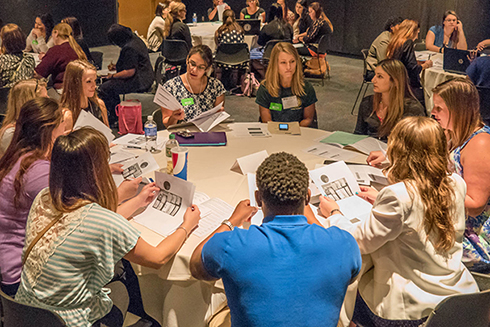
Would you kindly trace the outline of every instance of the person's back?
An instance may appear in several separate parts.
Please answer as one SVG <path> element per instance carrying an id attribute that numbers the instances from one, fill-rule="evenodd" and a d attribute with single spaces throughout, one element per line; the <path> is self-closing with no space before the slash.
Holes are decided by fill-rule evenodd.
<path id="1" fill-rule="evenodd" d="M 189 49 L 192 48 L 192 44 L 190 32 L 189 28 L 186 24 L 181 21 L 175 21 L 172 25 L 168 39 L 175 40 L 181 40 L 185 41 L 188 45 Z"/>
<path id="2" fill-rule="evenodd" d="M 293 30 L 291 26 L 283 21 L 284 20 L 275 19 L 266 25 L 261 29 L 258 41 L 258 45 L 265 46 L 266 43 L 271 40 L 292 40 L 293 34 Z"/>
<path id="3" fill-rule="evenodd" d="M 471 81 L 478 87 L 490 88 L 490 56 L 483 56 L 475 59 L 470 65 L 467 69 L 466 72 Z"/>
<path id="4" fill-rule="evenodd" d="M 126 45 L 122 47 L 120 57 L 124 56 L 134 62 L 125 62 L 124 65 L 128 65 L 128 68 L 122 67 L 117 67 L 118 72 L 121 70 L 135 68 L 135 73 L 132 78 L 138 85 L 140 89 L 133 91 L 138 91 L 145 90 L 149 88 L 153 82 L 153 70 L 146 45 L 144 43 L 139 37 L 133 34 L 131 39 Z"/>

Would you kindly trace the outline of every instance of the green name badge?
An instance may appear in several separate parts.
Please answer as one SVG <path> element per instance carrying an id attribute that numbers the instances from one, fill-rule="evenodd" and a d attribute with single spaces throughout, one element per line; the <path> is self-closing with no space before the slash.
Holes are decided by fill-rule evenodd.
<path id="1" fill-rule="evenodd" d="M 181 104 L 184 106 L 193 105 L 194 103 L 194 99 L 192 98 L 186 98 L 181 100 Z"/>
<path id="2" fill-rule="evenodd" d="M 246 19 L 250 19 L 252 17 L 249 15 L 244 15 L 245 20 Z"/>
<path id="3" fill-rule="evenodd" d="M 278 111 L 282 111 L 282 104 L 274 103 L 270 103 L 270 105 L 269 109 L 271 110 Z"/>

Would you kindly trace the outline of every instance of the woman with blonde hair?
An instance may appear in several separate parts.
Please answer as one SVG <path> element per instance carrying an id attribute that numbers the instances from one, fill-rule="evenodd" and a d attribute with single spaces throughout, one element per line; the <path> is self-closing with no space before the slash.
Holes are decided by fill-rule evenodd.
<path id="1" fill-rule="evenodd" d="M 266 73 L 266 78 L 261 84 L 257 93 L 256 102 L 259 106 L 260 118 L 263 123 L 270 121 L 289 122 L 298 121 L 300 126 L 309 127 L 317 127 L 314 119 L 316 115 L 316 111 L 315 104 L 317 101 L 316 93 L 312 85 L 304 79 L 302 68 L 302 64 L 298 53 L 291 43 L 281 42 L 276 44 L 272 51 L 270 61 Z"/>
<path id="2" fill-rule="evenodd" d="M 246 19 L 260 19 L 262 23 L 265 23 L 266 17 L 266 13 L 264 9 L 260 7 L 260 5 L 259 0 L 246 0 L 246 7 L 241 10 L 240 14 L 240 18 L 241 20 Z"/>
<path id="3" fill-rule="evenodd" d="M 69 63 L 66 68 L 63 84 L 63 93 L 60 102 L 62 107 L 69 110 L 70 114 L 69 122 L 67 122 L 67 129 L 71 130 L 74 124 L 77 120 L 82 110 L 89 112 L 109 127 L 107 110 L 103 101 L 97 96 L 96 85 L 97 71 L 95 67 L 87 61 L 83 60 L 76 60 Z"/>
<path id="4" fill-rule="evenodd" d="M 52 33 L 52 37 L 55 45 L 49 49 L 39 65 L 35 69 L 34 77 L 39 78 L 48 78 L 51 74 L 54 84 L 54 88 L 57 90 L 61 90 L 63 83 L 65 69 L 69 62 L 79 59 L 87 60 L 85 53 L 83 51 L 74 38 L 72 32 L 72 28 L 67 23 L 60 23 L 55 26 Z"/>
<path id="5" fill-rule="evenodd" d="M 466 38 L 463 29 L 463 25 L 455 11 L 446 10 L 442 18 L 442 24 L 438 25 L 432 26 L 427 33 L 425 42 L 427 50 L 443 53 L 446 47 L 465 50 L 468 48 Z"/>
<path id="6" fill-rule="evenodd" d="M 372 80 L 374 92 L 375 94 L 364 98 L 360 105 L 356 127 L 354 133 L 376 137 L 386 142 L 392 129 L 403 117 L 412 116 L 426 116 L 424 108 L 411 92 L 405 67 L 399 60 L 393 59 L 385 59 L 379 63 L 375 70 L 375 75 Z"/>
<path id="7" fill-rule="evenodd" d="M 46 83 L 44 81 L 33 79 L 18 81 L 9 91 L 8 101 L 6 114 L 0 129 L 0 157 L 2 157 L 11 142 L 15 129 L 15 125 L 20 113 L 21 107 L 28 101 L 37 97 L 47 97 Z"/>
<path id="8" fill-rule="evenodd" d="M 379 192 L 370 187 L 361 187 L 360 197 L 373 204 L 370 216 L 358 225 L 349 229 L 357 241 L 362 255 L 370 255 L 374 268 L 362 276 L 359 282 L 359 291 L 352 320 L 361 326 L 418 326 L 423 323 L 439 302 L 452 295 L 477 292 L 478 288 L 472 276 L 462 262 L 465 220 L 465 202 L 466 186 L 464 180 L 456 174 L 450 174 L 446 138 L 443 130 L 436 121 L 427 117 L 406 117 L 394 127 L 388 140 L 387 154 L 390 164 L 385 170 L 390 185 Z M 332 225 L 349 223 L 349 217 L 344 217 L 335 201 L 321 197 L 320 209 L 323 215 L 328 217 Z"/>
<path id="9" fill-rule="evenodd" d="M 185 4 L 178 2 L 171 2 L 169 6 L 169 13 L 165 21 L 165 27 L 163 35 L 165 39 L 176 40 L 182 40 L 186 42 L 188 46 L 188 49 L 192 48 L 192 40 L 190 30 L 188 26 L 184 22 L 187 13 Z"/>
<path id="10" fill-rule="evenodd" d="M 423 68 L 424 69 L 432 67 L 433 63 L 430 59 L 419 65 L 417 62 L 414 49 L 414 42 L 418 37 L 420 30 L 419 23 L 413 20 L 405 19 L 398 27 L 393 34 L 387 48 L 387 58 L 400 60 L 405 66 L 407 70 L 412 91 L 417 99 L 423 104 L 425 104 L 424 96 L 421 83 L 420 82 L 420 74 Z"/>

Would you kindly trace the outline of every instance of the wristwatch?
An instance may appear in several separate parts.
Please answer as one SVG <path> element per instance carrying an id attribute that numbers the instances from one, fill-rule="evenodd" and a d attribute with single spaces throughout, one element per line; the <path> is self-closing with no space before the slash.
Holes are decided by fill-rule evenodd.
<path id="1" fill-rule="evenodd" d="M 233 231 L 235 227 L 228 219 L 226 219 L 220 224 L 223 224 L 229 227 L 231 231 Z"/>

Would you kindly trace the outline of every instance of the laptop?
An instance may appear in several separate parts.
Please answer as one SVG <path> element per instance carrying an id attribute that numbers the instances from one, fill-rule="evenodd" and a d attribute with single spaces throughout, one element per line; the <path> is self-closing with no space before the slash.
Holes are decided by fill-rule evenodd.
<path id="1" fill-rule="evenodd" d="M 243 29 L 245 35 L 258 35 L 260 32 L 261 19 L 244 19 L 242 20 L 236 20 L 240 25 Z"/>
<path id="2" fill-rule="evenodd" d="M 469 58 L 470 52 L 466 50 L 462 50 L 450 48 L 445 48 L 443 56 L 443 69 L 448 72 L 462 74 L 466 74 L 466 70 L 470 64 Z"/>

